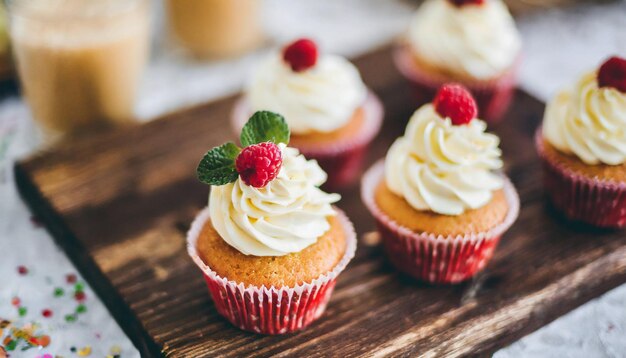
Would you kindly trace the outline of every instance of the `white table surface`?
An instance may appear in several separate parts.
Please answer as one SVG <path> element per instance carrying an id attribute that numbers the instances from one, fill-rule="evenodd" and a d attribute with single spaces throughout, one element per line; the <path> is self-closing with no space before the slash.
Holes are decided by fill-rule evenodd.
<path id="1" fill-rule="evenodd" d="M 35 322 L 31 329 L 35 335 L 48 335 L 51 343 L 45 348 L 35 348 L 25 351 L 17 350 L 10 352 L 12 357 L 70 357 L 83 356 L 102 357 L 120 352 L 119 357 L 137 357 L 138 353 L 87 284 L 84 289 L 86 297 L 82 302 L 86 312 L 76 313 L 80 303 L 74 297 L 75 285 L 67 282 L 67 275 L 77 271 L 46 231 L 31 218 L 31 214 L 17 194 L 13 180 L 12 165 L 15 159 L 28 154 L 37 146 L 29 113 L 20 98 L 6 98 L 0 102 L 0 319 L 10 320 L 18 328 Z M 522 87 L 542 99 L 548 99 L 556 89 L 573 81 L 581 72 L 594 67 L 610 54 L 626 55 L 626 2 L 621 1 L 608 5 L 593 5 L 533 14 L 521 18 L 518 23 L 525 42 L 525 56 L 520 78 Z M 405 28 L 415 5 L 409 1 L 373 0 L 310 0 L 266 0 L 265 20 L 270 43 L 276 44 L 301 35 L 311 36 L 318 40 L 325 50 L 351 56 L 383 44 L 402 32 Z M 250 69 L 267 50 L 263 50 L 235 60 L 209 63 L 200 63 L 187 60 L 179 54 L 165 51 L 161 11 L 157 8 L 155 26 L 157 34 L 151 63 L 147 71 L 137 106 L 138 116 L 144 120 L 175 109 L 235 92 L 240 88 Z M 495 357 L 626 357 L 626 285 L 622 285 L 496 353 Z M 18 266 L 25 266 L 29 272 L 24 275 L 18 273 Z M 53 291 L 60 287 L 64 293 L 55 298 Z M 42 313 L 46 308 L 52 312 L 52 317 L 44 317 Z M 10 301 L 17 296 L 21 302 L 16 306 Z M 0 339 L 10 333 L 5 329 L 0 335 Z M 18 307 L 26 309 L 20 317 Z"/>

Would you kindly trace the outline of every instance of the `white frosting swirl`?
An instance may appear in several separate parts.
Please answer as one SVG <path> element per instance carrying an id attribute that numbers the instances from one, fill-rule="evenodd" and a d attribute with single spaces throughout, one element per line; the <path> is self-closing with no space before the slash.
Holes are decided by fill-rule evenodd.
<path id="1" fill-rule="evenodd" d="M 261 189 L 249 186 L 239 179 L 233 183 L 211 187 L 209 206 L 211 221 L 215 229 L 227 243 L 245 255 L 264 256 L 280 256 L 300 251 L 314 243 L 331 228 L 327 217 L 336 214 L 331 204 L 340 200 L 339 194 L 327 194 L 317 187 L 326 181 L 327 175 L 314 160 L 308 160 L 295 149 L 280 143 L 283 161 L 278 177 Z"/>
<path id="2" fill-rule="evenodd" d="M 501 74 L 511 67 L 519 54 L 521 47 L 521 40 L 513 19 L 506 6 L 501 0 L 487 0 L 481 5 L 469 5 L 457 7 L 446 0 L 428 0 L 419 8 L 412 21 L 408 35 L 410 43 L 418 52 L 420 57 L 426 62 L 453 74 L 480 80 L 491 79 Z"/>
<path id="3" fill-rule="evenodd" d="M 593 165 L 602 163 L 610 165 L 618 165 L 626 162 L 626 94 L 612 87 L 598 88 L 595 71 L 583 76 L 573 88 L 561 91 L 548 105 L 544 115 L 543 134 L 547 141 L 560 151 L 569 154 L 574 154 L 586 164 Z"/>
<path id="4" fill-rule="evenodd" d="M 385 178 L 388 188 L 394 193 L 402 197 L 416 210 L 430 210 L 436 213 L 446 215 L 458 215 L 469 209 L 480 208 L 490 201 L 494 191 L 503 187 L 503 179 L 491 171 L 502 168 L 501 151 L 498 147 L 500 138 L 492 134 L 485 133 L 486 123 L 476 118 L 467 125 L 454 126 L 449 118 L 442 118 L 435 110 L 431 103 L 423 106 L 414 113 L 407 126 L 404 136 L 397 139 L 388 151 L 385 162 Z"/>
<path id="5" fill-rule="evenodd" d="M 252 78 L 247 90 L 248 97 L 253 111 L 262 110 L 267 110 L 280 113 L 284 116 L 293 134 L 304 134 L 312 132 L 330 132 L 338 129 L 346 124 L 351 118 L 357 108 L 362 105 L 366 98 L 367 90 L 356 67 L 342 57 L 329 55 L 321 56 L 314 67 L 301 72 L 294 72 L 289 65 L 285 63 L 279 54 L 273 54 L 261 64 Z"/>

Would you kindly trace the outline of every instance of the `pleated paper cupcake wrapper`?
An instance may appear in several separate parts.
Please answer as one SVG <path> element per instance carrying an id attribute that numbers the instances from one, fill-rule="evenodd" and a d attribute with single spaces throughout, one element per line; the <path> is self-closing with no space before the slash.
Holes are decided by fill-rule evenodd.
<path id="1" fill-rule="evenodd" d="M 383 119 L 383 107 L 379 99 L 373 92 L 369 91 L 363 106 L 365 117 L 364 125 L 360 132 L 351 138 L 345 138 L 333 143 L 325 143 L 321 145 L 299 145 L 295 143 L 290 144 L 298 149 L 308 159 L 316 159 L 320 166 L 328 175 L 328 179 L 323 188 L 328 190 L 341 188 L 351 184 L 357 179 L 362 169 L 368 146 L 380 130 Z M 251 115 L 252 111 L 247 100 L 243 98 L 236 103 L 232 113 L 231 122 L 234 131 L 238 133 Z"/>
<path id="2" fill-rule="evenodd" d="M 368 170 L 364 176 L 361 189 L 362 199 L 376 220 L 386 252 L 391 262 L 400 270 L 420 280 L 435 284 L 445 284 L 462 282 L 472 277 L 486 266 L 492 255 L 503 233 L 509 229 L 518 216 L 519 212 L 519 197 L 512 183 L 504 176 L 505 182 L 504 190 L 509 210 L 503 222 L 488 231 L 461 235 L 442 236 L 435 233 L 415 232 L 398 224 L 381 211 L 375 201 L 375 189 L 384 178 L 384 161 L 380 161 Z"/>
<path id="3" fill-rule="evenodd" d="M 354 255 L 357 241 L 354 227 L 345 214 L 336 208 L 340 222 L 345 231 L 347 247 L 344 255 L 338 264 L 329 272 L 322 275 L 311 282 L 291 287 L 284 286 L 280 288 L 249 285 L 240 282 L 232 281 L 220 276 L 203 262 L 196 251 L 196 244 L 203 227 L 209 218 L 209 211 L 206 207 L 195 219 L 188 233 L 188 253 L 196 264 L 203 272 L 211 296 L 219 313 L 234 325 L 243 330 L 269 335 L 290 333 L 303 329 L 322 315 L 333 291 L 337 276 L 347 265 Z"/>
<path id="4" fill-rule="evenodd" d="M 462 84 L 470 90 L 476 100 L 479 110 L 479 117 L 490 123 L 496 123 L 500 121 L 508 108 L 512 99 L 517 79 L 518 68 L 521 61 L 520 55 L 511 68 L 497 79 L 471 82 L 449 78 L 436 74 L 432 74 L 425 70 L 420 68 L 415 61 L 413 51 L 408 44 L 398 44 L 393 51 L 394 62 L 400 73 L 412 83 L 418 105 L 431 102 L 440 86 L 449 82 L 457 82 Z"/>
<path id="5" fill-rule="evenodd" d="M 569 220 L 580 221 L 597 227 L 608 228 L 626 228 L 626 183 L 613 182 L 596 180 L 577 174 L 546 156 L 541 127 L 537 131 L 535 137 L 536 147 L 543 166 L 544 182 L 544 189 L 556 209 L 563 213 Z"/>

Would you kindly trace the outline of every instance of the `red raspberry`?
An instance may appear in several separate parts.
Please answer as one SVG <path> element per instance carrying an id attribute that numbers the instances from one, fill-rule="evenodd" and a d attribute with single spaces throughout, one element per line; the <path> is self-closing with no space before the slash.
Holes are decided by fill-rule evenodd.
<path id="1" fill-rule="evenodd" d="M 443 117 L 449 117 L 454 125 L 462 125 L 470 123 L 477 115 L 477 104 L 470 92 L 460 84 L 450 83 L 441 86 L 436 95 L 433 102 L 436 111 Z"/>
<path id="2" fill-rule="evenodd" d="M 457 7 L 461 7 L 467 5 L 481 5 L 483 4 L 485 0 L 449 0 L 450 3 Z"/>
<path id="3" fill-rule="evenodd" d="M 77 276 L 74 274 L 67 274 L 66 277 L 66 281 L 68 284 L 72 284 L 76 283 L 77 279 Z"/>
<path id="4" fill-rule="evenodd" d="M 282 163 L 282 154 L 279 147 L 275 144 L 271 142 L 265 142 L 245 147 L 236 159 L 236 169 L 245 184 L 258 188 L 262 188 L 275 178 L 278 174 Z"/>
<path id="5" fill-rule="evenodd" d="M 626 59 L 614 56 L 605 61 L 600 68 L 597 75 L 598 87 L 613 87 L 626 94 Z"/>
<path id="6" fill-rule="evenodd" d="M 288 63 L 294 72 L 302 72 L 316 65 L 318 54 L 317 46 L 314 41 L 304 38 L 296 41 L 287 46 L 283 50 L 283 60 Z"/>

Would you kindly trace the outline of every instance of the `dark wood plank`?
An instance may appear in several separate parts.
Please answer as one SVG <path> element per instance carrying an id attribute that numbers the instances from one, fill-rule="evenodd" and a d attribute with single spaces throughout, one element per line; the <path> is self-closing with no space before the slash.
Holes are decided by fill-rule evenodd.
<path id="1" fill-rule="evenodd" d="M 501 136 L 507 171 L 520 192 L 523 207 L 518 221 L 504 237 L 491 263 L 474 281 L 455 286 L 428 286 L 396 273 L 382 255 L 379 245 L 366 245 L 362 239 L 355 259 L 341 276 L 325 316 L 303 332 L 285 336 L 261 336 L 239 331 L 217 315 L 200 274 L 184 250 L 184 235 L 195 213 L 206 204 L 208 189 L 194 179 L 195 166 L 206 149 L 232 137 L 227 122 L 233 97 L 175 113 L 144 125 L 124 129 L 66 145 L 17 164 L 15 170 L 20 191 L 35 212 L 42 217 L 53 234 L 143 354 L 183 357 L 260 355 L 295 356 L 369 356 L 430 354 L 455 356 L 490 353 L 549 322 L 586 301 L 626 281 L 626 237 L 623 232 L 601 231 L 564 221 L 544 203 L 539 167 L 531 138 L 541 118 L 543 104 L 519 91 L 507 120 L 493 129 Z M 401 134 L 408 118 L 418 105 L 412 100 L 410 88 L 392 66 L 388 47 L 356 60 L 366 82 L 382 97 L 387 113 L 383 130 L 372 147 L 369 163 L 383 156 L 392 140 Z M 344 191 L 340 206 L 351 216 L 360 234 L 373 231 L 374 223 L 361 203 L 357 186 Z"/>

